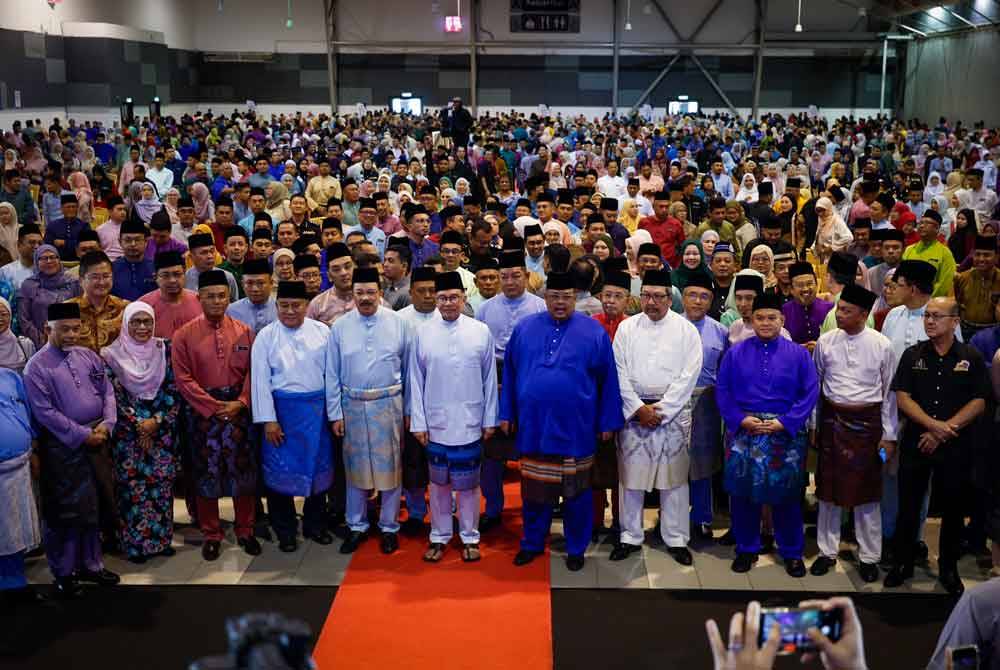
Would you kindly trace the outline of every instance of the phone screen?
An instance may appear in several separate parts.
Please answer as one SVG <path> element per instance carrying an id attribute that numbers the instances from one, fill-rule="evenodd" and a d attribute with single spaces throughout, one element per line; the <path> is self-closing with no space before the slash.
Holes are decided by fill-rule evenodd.
<path id="1" fill-rule="evenodd" d="M 974 645 L 968 645 L 951 649 L 952 670 L 978 670 L 979 666 L 979 657 L 978 648 Z"/>
<path id="2" fill-rule="evenodd" d="M 781 608 L 766 608 L 761 611 L 759 641 L 762 646 L 767 640 L 771 628 L 776 622 L 779 626 L 781 639 L 778 653 L 784 655 L 798 652 L 814 650 L 815 646 L 807 634 L 807 630 L 814 627 L 833 641 L 839 640 L 841 631 L 841 611 L 837 609 L 826 611 L 815 609 Z"/>

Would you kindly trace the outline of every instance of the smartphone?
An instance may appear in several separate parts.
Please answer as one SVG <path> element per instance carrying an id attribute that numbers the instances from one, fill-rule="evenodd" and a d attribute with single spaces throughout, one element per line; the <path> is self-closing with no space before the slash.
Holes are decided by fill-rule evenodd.
<path id="1" fill-rule="evenodd" d="M 949 649 L 951 662 L 951 668 L 954 670 L 978 670 L 979 666 L 979 653 L 977 645 L 966 645 Z"/>
<path id="2" fill-rule="evenodd" d="M 828 611 L 813 608 L 765 608 L 761 610 L 759 641 L 761 647 L 767 640 L 772 626 L 777 623 L 780 629 L 780 642 L 778 654 L 783 655 L 815 650 L 815 646 L 807 634 L 807 629 L 816 628 L 834 642 L 840 639 L 842 624 L 842 612 L 839 608 Z"/>

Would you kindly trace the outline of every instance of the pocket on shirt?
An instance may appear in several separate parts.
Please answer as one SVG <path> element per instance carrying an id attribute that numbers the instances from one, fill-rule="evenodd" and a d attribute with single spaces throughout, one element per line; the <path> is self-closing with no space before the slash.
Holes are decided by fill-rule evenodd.
<path id="1" fill-rule="evenodd" d="M 480 429 L 482 426 L 483 412 L 483 403 L 480 401 L 463 401 L 462 405 L 464 424 L 467 428 L 474 429 Z"/>

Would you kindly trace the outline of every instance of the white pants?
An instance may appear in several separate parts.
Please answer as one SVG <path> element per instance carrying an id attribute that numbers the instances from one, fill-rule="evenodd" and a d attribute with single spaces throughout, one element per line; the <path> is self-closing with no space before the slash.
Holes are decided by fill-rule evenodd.
<path id="1" fill-rule="evenodd" d="M 346 508 L 346 522 L 351 531 L 366 532 L 369 528 L 367 510 L 368 490 L 360 489 L 347 485 Z M 400 508 L 401 487 L 397 487 L 391 490 L 381 492 L 381 509 L 379 521 L 379 527 L 382 532 L 397 533 L 400 527 L 398 520 Z"/>
<path id="2" fill-rule="evenodd" d="M 855 533 L 858 541 L 860 561 L 866 563 L 876 563 L 880 560 L 882 548 L 882 529 L 880 504 L 876 502 L 854 507 Z M 817 541 L 820 554 L 828 558 L 836 559 L 839 551 L 841 528 L 842 508 L 831 503 L 820 501 L 819 506 L 817 529 Z"/>
<path id="3" fill-rule="evenodd" d="M 431 522 L 430 543 L 448 544 L 453 535 L 452 510 L 452 487 L 448 485 L 436 485 L 432 481 L 429 485 L 430 497 Z M 473 489 L 455 491 L 456 504 L 459 523 L 459 535 L 463 544 L 478 544 L 480 540 L 479 528 L 481 488 L 477 487 Z"/>
<path id="4" fill-rule="evenodd" d="M 667 547 L 686 547 L 690 538 L 689 484 L 685 484 L 671 489 L 660 489 L 660 534 Z M 634 545 L 642 545 L 644 540 L 643 519 L 643 506 L 645 491 L 620 487 L 619 503 L 620 507 L 621 539 L 623 543 Z"/>

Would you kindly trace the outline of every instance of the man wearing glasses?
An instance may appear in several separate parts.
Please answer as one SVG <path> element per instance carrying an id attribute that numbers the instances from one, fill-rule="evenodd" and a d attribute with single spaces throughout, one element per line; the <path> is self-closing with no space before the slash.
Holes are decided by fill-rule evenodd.
<path id="1" fill-rule="evenodd" d="M 663 270 L 647 270 L 644 275 L 640 296 L 643 312 L 626 320 L 618 327 L 613 348 L 626 423 L 619 440 L 622 536 L 610 556 L 611 561 L 619 561 L 640 550 L 644 539 L 643 506 L 645 492 L 658 489 L 660 498 L 660 533 L 669 553 L 680 565 L 690 565 L 693 559 L 686 545 L 690 538 L 688 477 L 690 466 L 691 408 L 689 403 L 701 369 L 703 354 L 698 329 L 682 316 L 671 311 L 672 293 L 669 273 Z"/>
<path id="2" fill-rule="evenodd" d="M 895 548 L 896 564 L 883 581 L 886 587 L 898 587 L 914 575 L 914 544 L 912 539 L 918 533 L 922 503 L 931 479 L 941 502 L 942 523 L 939 548 L 939 581 L 950 594 L 960 595 L 964 589 L 957 570 L 957 562 L 961 554 L 961 537 L 963 522 L 962 502 L 967 470 L 971 464 L 974 442 L 973 425 L 984 410 L 991 389 L 984 362 L 977 350 L 956 340 L 955 332 L 959 325 L 959 311 L 954 298 L 934 298 L 927 303 L 922 316 L 927 339 L 906 349 L 900 360 L 893 384 L 899 410 L 908 420 L 903 430 L 900 445 L 898 534 Z"/>
<path id="3" fill-rule="evenodd" d="M 412 331 L 408 323 L 389 308 L 383 308 L 379 274 L 375 268 L 358 268 L 353 270 L 352 300 L 355 307 L 337 319 L 331 327 L 326 357 L 326 409 L 335 436 L 343 439 L 343 462 L 346 473 L 346 518 L 350 532 L 339 551 L 344 554 L 353 553 L 368 536 L 367 501 L 371 490 L 381 493 L 381 512 L 379 522 L 382 552 L 389 555 L 398 549 L 399 514 L 402 477 L 402 449 L 401 440 L 405 413 L 403 390 Z"/>
<path id="4" fill-rule="evenodd" d="M 439 317 L 429 320 L 415 333 L 408 363 L 410 429 L 416 439 L 426 450 L 429 463 L 431 522 L 430 544 L 423 557 L 425 561 L 435 563 L 441 560 L 453 534 L 451 493 L 454 488 L 463 561 L 472 562 L 479 560 L 480 471 L 483 443 L 491 438 L 497 425 L 497 382 L 494 340 L 487 325 L 464 315 L 465 294 L 461 279 L 457 272 L 442 272 L 435 277 L 436 300 Z"/>

